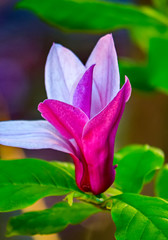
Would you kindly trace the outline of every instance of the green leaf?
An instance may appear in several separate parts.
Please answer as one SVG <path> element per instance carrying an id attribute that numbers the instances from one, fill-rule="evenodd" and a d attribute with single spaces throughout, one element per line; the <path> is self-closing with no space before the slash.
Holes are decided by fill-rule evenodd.
<path id="1" fill-rule="evenodd" d="M 115 234 L 116 240 L 123 240 L 127 239 L 132 240 L 152 240 L 156 239 L 157 240 L 168 240 L 168 202 L 158 198 L 143 196 L 144 195 L 130 194 L 126 193 L 126 194 L 119 195 L 114 197 L 112 209 L 112 217 L 116 225 L 116 229 L 117 229 Z"/>
<path id="2" fill-rule="evenodd" d="M 150 84 L 155 88 L 163 91 L 168 94 L 168 71 L 167 66 L 168 46 L 168 38 L 153 38 L 150 40 L 149 55 L 149 64 L 150 80 Z"/>
<path id="3" fill-rule="evenodd" d="M 168 14 L 168 0 L 152 0 L 153 3 L 156 8 L 162 12 L 166 14 L 167 12 Z"/>
<path id="4" fill-rule="evenodd" d="M 125 79 L 125 75 L 128 76 L 131 82 L 132 87 L 138 89 L 145 91 L 152 91 L 154 88 L 149 81 L 149 79 L 148 68 L 147 63 L 140 63 L 134 62 L 129 59 L 120 59 L 119 62 L 120 74 L 121 80 L 121 84 L 124 84 Z"/>
<path id="5" fill-rule="evenodd" d="M 163 198 L 167 200 L 168 200 L 168 164 L 166 164 L 159 172 L 156 179 L 155 188 L 156 196 Z"/>
<path id="6" fill-rule="evenodd" d="M 59 28 L 73 31 L 92 32 L 105 32 L 120 28 L 127 28 L 129 29 L 137 27 L 142 27 L 147 28 L 153 26 L 161 31 L 165 31 L 168 26 L 168 21 L 167 17 L 158 12 L 151 8 L 147 7 L 139 7 L 135 5 L 131 5 L 118 3 L 114 3 L 105 1 L 91 0 L 51 0 L 47 1 L 35 0 L 23 0 L 19 2 L 15 5 L 19 8 L 23 8 L 28 9 L 32 11 L 36 14 L 42 19 L 48 23 L 54 26 Z"/>
<path id="7" fill-rule="evenodd" d="M 74 164 L 69 162 L 65 162 L 53 161 L 54 162 L 49 162 L 52 164 L 57 167 L 59 167 L 67 172 L 69 173 L 67 174 L 70 174 L 75 180 L 75 165 Z"/>
<path id="8" fill-rule="evenodd" d="M 164 37 L 167 38 L 168 36 L 168 29 L 165 31 L 159 31 L 159 29 L 154 27 L 146 28 L 146 29 L 143 27 L 137 27 L 133 29 L 131 29 L 131 37 L 132 39 L 143 51 L 148 53 L 149 52 L 150 40 L 153 38 L 160 38 Z M 142 40 L 143 38 L 143 42 Z"/>
<path id="9" fill-rule="evenodd" d="M 67 201 L 70 207 L 71 206 L 73 205 L 74 196 L 75 192 L 72 192 L 67 195 L 66 196 L 64 199 L 64 201 Z"/>
<path id="10" fill-rule="evenodd" d="M 5 161 L 1 160 L 0 163 L 0 211 L 10 211 L 19 209 L 24 208 L 32 204 L 41 198 L 48 196 L 53 196 L 64 195 L 70 192 L 74 191 L 81 192 L 77 187 L 74 178 L 69 174 L 67 170 L 60 167 L 60 163 L 55 163 L 54 165 L 48 162 L 42 160 L 32 159 L 22 159 L 24 160 L 19 160 Z"/>
<path id="11" fill-rule="evenodd" d="M 90 204 L 78 202 L 75 203 L 71 206 L 69 206 L 67 202 L 60 202 L 51 208 L 46 210 L 36 212 L 32 212 L 26 213 L 16 217 L 11 218 L 8 224 L 7 229 L 7 234 L 6 234 L 8 237 L 16 235 L 26 235 L 45 234 L 49 234 L 59 232 L 66 228 L 69 224 L 78 224 L 90 216 L 101 211 L 101 210 L 94 206 Z"/>
<path id="12" fill-rule="evenodd" d="M 149 54 L 148 61 L 145 63 L 138 63 L 128 60 L 120 60 L 120 64 L 121 80 L 124 80 L 124 75 L 127 75 L 129 78 L 133 87 L 138 89 L 148 91 L 155 90 L 159 90 L 167 94 L 168 94 L 168 80 L 167 82 L 168 76 L 167 62 L 168 50 L 168 34 L 166 39 L 166 37 L 158 38 L 154 38 L 150 39 L 149 46 Z M 142 39 L 141 38 L 138 34 L 138 39 Z M 144 41 L 140 41 L 143 42 L 144 44 Z"/>
<path id="13" fill-rule="evenodd" d="M 117 153 L 115 154 L 114 159 L 114 164 L 118 164 L 118 167 L 116 169 L 116 178 L 114 184 L 117 188 L 123 192 L 127 192 L 138 193 L 141 191 L 144 184 L 152 180 L 156 170 L 161 168 L 163 164 L 164 160 L 164 156 L 163 152 L 159 149 L 151 147 L 147 145 L 131 145 L 122 149 Z"/>

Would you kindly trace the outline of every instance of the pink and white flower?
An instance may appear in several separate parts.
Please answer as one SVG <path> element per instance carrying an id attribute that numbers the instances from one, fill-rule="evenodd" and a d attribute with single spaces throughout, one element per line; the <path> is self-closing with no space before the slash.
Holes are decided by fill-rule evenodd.
<path id="1" fill-rule="evenodd" d="M 29 121 L 8 121 L 0 123 L 0 144 L 31 149 L 39 149 L 50 148 L 65 152 L 71 155 L 75 165 L 76 182 L 78 187 L 83 191 L 89 191 L 98 194 L 105 191 L 114 182 L 115 176 L 115 166 L 113 166 L 114 146 L 115 138 L 120 120 L 124 111 L 125 105 L 131 94 L 131 86 L 127 77 L 122 88 L 120 90 L 120 81 L 117 57 L 112 35 L 108 34 L 100 39 L 91 54 L 85 66 L 81 62 L 70 50 L 58 44 L 53 44 L 47 59 L 45 71 L 45 82 L 48 99 L 38 105 L 38 109 L 45 120 Z"/>

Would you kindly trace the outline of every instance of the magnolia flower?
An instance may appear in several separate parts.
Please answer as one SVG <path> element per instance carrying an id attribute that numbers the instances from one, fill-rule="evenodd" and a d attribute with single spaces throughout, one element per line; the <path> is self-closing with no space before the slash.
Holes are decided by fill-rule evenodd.
<path id="1" fill-rule="evenodd" d="M 76 184 L 83 191 L 98 194 L 103 192 L 114 182 L 115 176 L 115 166 L 113 166 L 114 145 L 116 132 L 126 104 L 131 94 L 131 86 L 127 76 L 125 83 L 120 90 L 120 81 L 117 57 L 111 33 L 100 39 L 91 54 L 85 66 L 81 62 L 71 51 L 58 44 L 53 44 L 47 59 L 45 71 L 45 83 L 48 99 L 38 105 L 38 109 L 45 120 L 27 121 L 8 121 L 0 123 L 0 144 L 31 149 L 39 149 L 50 148 L 65 152 L 71 155 L 75 165 Z"/>

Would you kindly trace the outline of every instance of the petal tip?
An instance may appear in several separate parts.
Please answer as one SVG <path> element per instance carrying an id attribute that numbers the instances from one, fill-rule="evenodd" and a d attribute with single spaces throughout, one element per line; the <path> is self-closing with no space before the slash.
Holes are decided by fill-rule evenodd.
<path id="1" fill-rule="evenodd" d="M 39 103 L 37 109 L 39 112 L 42 112 L 44 108 L 44 104 L 46 100 L 44 100 L 44 101 Z"/>
<path id="2" fill-rule="evenodd" d="M 59 48 L 60 50 L 61 46 L 62 48 L 64 47 L 60 44 L 53 42 L 50 49 L 48 57 L 51 55 L 55 53 L 56 50 L 57 52 Z"/>
<path id="3" fill-rule="evenodd" d="M 108 33 L 110 34 L 107 34 L 101 37 L 99 41 L 104 41 L 102 42 L 107 41 L 108 41 L 114 44 L 113 37 L 112 33 Z"/>
<path id="4" fill-rule="evenodd" d="M 132 89 L 131 84 L 127 76 L 125 76 L 125 88 L 126 96 L 125 94 L 126 101 L 126 103 L 129 99 L 131 95 Z"/>
<path id="5" fill-rule="evenodd" d="M 95 63 L 89 67 L 86 71 L 91 71 L 92 73 L 96 65 L 96 63 Z"/>
<path id="6" fill-rule="evenodd" d="M 41 101 L 38 105 L 37 109 L 39 112 L 41 108 L 43 103 Z"/>

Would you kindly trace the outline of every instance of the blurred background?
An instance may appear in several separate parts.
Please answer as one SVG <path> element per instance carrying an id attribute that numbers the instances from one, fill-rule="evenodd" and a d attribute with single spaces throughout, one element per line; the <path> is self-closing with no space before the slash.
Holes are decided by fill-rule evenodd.
<path id="1" fill-rule="evenodd" d="M 62 31 L 46 23 L 39 18 L 33 13 L 29 11 L 15 8 L 16 0 L 0 0 L 0 120 L 5 120 L 9 119 L 16 120 L 26 120 L 41 119 L 40 113 L 37 110 L 37 105 L 46 98 L 44 83 L 44 69 L 47 56 L 50 48 L 53 42 L 59 43 L 70 49 L 85 63 L 93 48 L 98 40 L 103 34 L 80 33 Z M 168 94 L 167 83 L 161 85 L 156 88 L 151 83 L 151 89 L 145 86 L 148 80 L 149 72 L 145 75 L 137 74 L 137 68 L 132 68 L 129 76 L 129 70 L 121 62 L 121 81 L 124 82 L 123 74 L 127 74 L 133 86 L 132 96 L 127 105 L 118 130 L 115 146 L 115 151 L 129 144 L 147 144 L 161 148 L 164 152 L 167 159 L 168 156 Z M 97 215 L 78 226 L 70 226 L 60 234 L 60 239 L 64 240 L 66 239 L 97 240 L 101 239 L 108 240 L 112 239 L 115 228 L 110 217 L 106 214 Z M 143 49 L 140 44 L 136 44 L 132 39 L 130 32 L 124 28 L 113 31 L 113 35 L 119 59 L 131 59 L 132 62 L 149 64 L 148 52 Z M 26 157 L 30 157 L 39 158 L 47 160 L 60 160 L 71 161 L 68 155 L 52 150 L 27 150 L 20 152 L 14 149 L 14 153 L 21 157 L 25 154 Z M 7 220 L 10 214 L 0 214 L 0 239 L 5 240 L 4 234 Z M 158 63 L 166 68 L 168 62 L 166 56 L 163 63 L 160 57 L 164 50 L 159 44 L 154 49 L 156 54 Z M 132 3 L 136 5 L 154 6 L 154 1 L 146 0 L 126 1 L 114 1 L 117 2 Z M 2 147 L 0 157 L 6 156 L 11 155 L 11 149 Z M 139 37 L 141 42 L 145 41 L 147 32 L 141 30 Z M 8 238 L 12 240 L 20 239 L 25 240 L 33 238 L 24 236 Z M 148 195 L 153 194 L 151 186 L 147 186 L 145 190 Z M 168 83 L 168 76 L 162 71 L 162 78 Z M 151 64 L 150 73 L 155 73 L 155 66 Z M 46 203 L 50 206 L 53 202 L 53 199 L 49 198 Z M 58 238 L 49 236 L 44 238 L 49 240 Z M 164 51 L 168 51 L 168 46 L 166 43 Z M 163 80 L 158 77 L 157 84 Z M 136 82 L 141 80 L 144 85 Z"/>

